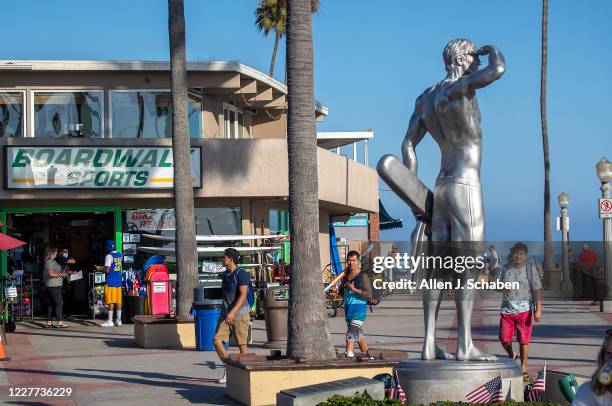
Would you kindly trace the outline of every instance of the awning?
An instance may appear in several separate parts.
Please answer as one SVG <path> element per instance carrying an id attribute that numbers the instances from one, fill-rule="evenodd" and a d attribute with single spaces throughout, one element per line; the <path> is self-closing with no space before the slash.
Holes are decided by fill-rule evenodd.
<path id="1" fill-rule="evenodd" d="M 401 228 L 403 226 L 402 219 L 395 219 L 391 217 L 383 205 L 381 200 L 379 198 L 379 218 L 380 230 L 388 230 L 397 228 Z"/>
<path id="2" fill-rule="evenodd" d="M 16 239 L 9 236 L 5 234 L 0 233 L 0 250 L 8 250 L 13 249 L 22 245 L 27 244 L 24 242 Z"/>

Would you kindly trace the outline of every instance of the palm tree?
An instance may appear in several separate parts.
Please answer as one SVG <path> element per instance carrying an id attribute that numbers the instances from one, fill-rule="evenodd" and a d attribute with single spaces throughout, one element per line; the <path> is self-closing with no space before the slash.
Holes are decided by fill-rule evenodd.
<path id="1" fill-rule="evenodd" d="M 172 145 L 173 153 L 175 223 L 176 234 L 177 296 L 177 316 L 188 317 L 191 306 L 193 290 L 197 283 L 197 247 L 196 243 L 193 188 L 191 168 L 190 140 L 188 131 L 187 108 L 188 98 L 185 35 L 184 5 L 183 0 L 168 0 L 171 82 L 172 104 Z"/>
<path id="2" fill-rule="evenodd" d="M 291 263 L 289 303 L 288 339 L 287 356 L 295 358 L 302 358 L 310 360 L 321 360 L 333 358 L 335 354 L 327 326 L 319 256 L 319 217 L 317 167 L 317 153 L 315 127 L 315 106 L 313 82 L 313 56 L 311 0 L 288 0 L 286 54 L 288 94 L 288 118 L 287 129 L 288 135 L 289 209 L 291 246 Z"/>
<path id="3" fill-rule="evenodd" d="M 269 75 L 273 77 L 274 68 L 280 39 L 284 36 L 285 32 L 287 13 L 287 7 L 286 0 L 261 0 L 255 12 L 256 18 L 255 23 L 259 31 L 264 33 L 264 36 L 268 36 L 272 30 L 275 34 L 275 42 L 271 62 Z M 319 9 L 320 4 L 319 0 L 311 0 L 311 12 L 316 13 Z"/>
<path id="4" fill-rule="evenodd" d="M 544 259 L 545 281 L 548 281 L 549 276 L 549 272 L 552 267 L 552 241 L 551 218 L 550 195 L 550 165 L 548 136 L 547 119 L 547 99 L 546 95 L 547 87 L 547 41 L 548 19 L 548 0 L 543 0 L 542 5 L 542 26 L 541 49 L 542 54 L 541 59 L 541 76 L 540 99 L 541 121 L 544 162 L 544 232 L 545 252 Z"/>

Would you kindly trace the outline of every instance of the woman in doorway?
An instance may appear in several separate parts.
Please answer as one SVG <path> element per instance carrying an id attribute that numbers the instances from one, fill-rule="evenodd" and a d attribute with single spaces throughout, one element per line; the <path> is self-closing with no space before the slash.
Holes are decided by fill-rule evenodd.
<path id="1" fill-rule="evenodd" d="M 55 310 L 55 314 L 58 322 L 57 328 L 66 328 L 67 326 L 63 323 L 62 308 L 63 304 L 62 295 L 63 279 L 70 274 L 67 272 L 62 272 L 62 267 L 56 262 L 55 258 L 57 257 L 58 251 L 56 247 L 48 246 L 45 250 L 45 258 L 44 271 L 46 278 L 45 286 L 49 303 L 48 306 L 48 315 L 46 327 L 52 327 L 52 322 L 53 310 Z"/>

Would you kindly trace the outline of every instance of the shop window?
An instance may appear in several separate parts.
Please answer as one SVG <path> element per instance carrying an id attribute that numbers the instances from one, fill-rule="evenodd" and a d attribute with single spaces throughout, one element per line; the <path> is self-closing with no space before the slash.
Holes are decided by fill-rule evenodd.
<path id="1" fill-rule="evenodd" d="M 245 138 L 244 117 L 244 112 L 240 109 L 232 105 L 228 104 L 224 104 L 224 130 L 225 138 Z"/>
<path id="2" fill-rule="evenodd" d="M 171 93 L 165 89 L 158 91 L 110 91 L 111 117 L 112 138 L 171 138 L 172 130 L 172 122 Z M 202 128 L 202 98 L 190 93 L 188 104 L 188 114 L 189 132 L 191 138 L 201 138 L 203 133 Z"/>
<path id="3" fill-rule="evenodd" d="M 196 233 L 199 235 L 238 235 L 242 234 L 241 217 L 241 211 L 239 207 L 224 207 L 220 208 L 195 208 L 196 224 Z"/>
<path id="4" fill-rule="evenodd" d="M 0 92 L 0 138 L 5 137 L 19 137 L 23 136 L 23 114 L 24 92 Z"/>
<path id="5" fill-rule="evenodd" d="M 174 209 L 164 208 L 156 209 L 132 209 L 123 211 L 124 262 L 138 270 L 151 255 L 138 252 L 138 246 L 151 246 L 174 247 L 174 242 L 161 242 L 139 236 L 144 233 L 171 237 L 175 235 L 175 216 Z M 241 207 L 217 207 L 215 208 L 195 208 L 196 235 L 238 235 L 242 234 L 241 219 Z"/>
<path id="6" fill-rule="evenodd" d="M 34 137 L 57 138 L 100 138 L 103 133 L 103 91 L 98 91 L 33 91 L 34 131 Z"/>
<path id="7" fill-rule="evenodd" d="M 273 234 L 280 233 L 284 234 L 288 234 L 289 226 L 289 219 L 288 212 L 284 210 L 270 209 L 269 212 L 269 225 L 270 233 Z"/>

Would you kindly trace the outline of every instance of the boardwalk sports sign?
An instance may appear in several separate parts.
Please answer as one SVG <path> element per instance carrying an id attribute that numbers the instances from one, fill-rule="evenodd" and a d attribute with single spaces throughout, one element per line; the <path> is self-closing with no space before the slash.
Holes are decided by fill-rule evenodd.
<path id="1" fill-rule="evenodd" d="M 28 147 L 6 146 L 5 152 L 6 174 L 5 182 L 8 189 L 47 189 L 80 188 L 134 188 L 165 189 L 173 187 L 173 162 L 172 149 L 168 147 L 45 147 L 36 146 Z M 191 147 L 191 162 L 193 187 L 201 188 L 201 147 Z"/>

